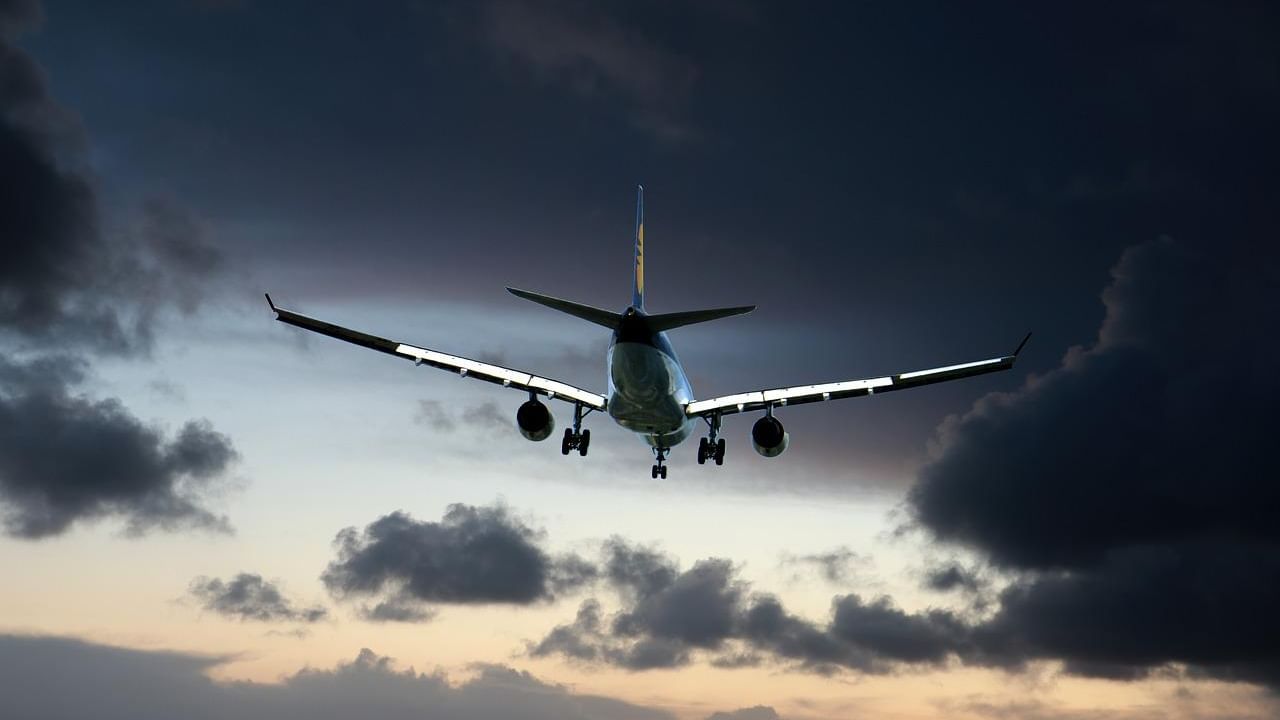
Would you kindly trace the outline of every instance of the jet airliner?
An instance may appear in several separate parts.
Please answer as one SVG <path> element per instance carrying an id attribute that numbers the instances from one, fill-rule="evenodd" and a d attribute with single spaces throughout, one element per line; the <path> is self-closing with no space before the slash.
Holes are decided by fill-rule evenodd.
<path id="1" fill-rule="evenodd" d="M 525 439 L 545 441 L 554 431 L 554 417 L 542 399 L 565 401 L 573 406 L 572 424 L 562 435 L 561 452 L 587 456 L 591 435 L 582 422 L 591 412 L 605 412 L 621 427 L 639 434 L 651 448 L 655 461 L 651 469 L 651 478 L 667 478 L 667 453 L 692 435 L 701 422 L 708 433 L 699 439 L 697 463 L 723 465 L 727 442 L 720 435 L 724 416 L 737 413 L 764 412 L 751 428 L 752 447 L 764 457 L 777 457 L 788 447 L 789 435 L 775 413 L 780 407 L 871 395 L 1011 369 L 1030 336 L 1029 332 L 1011 355 L 885 376 L 752 391 L 702 400 L 696 399 L 685 372 L 665 332 L 676 328 L 751 312 L 755 305 L 657 314 L 647 313 L 645 302 L 643 186 L 638 188 L 634 239 L 633 290 L 631 303 L 620 313 L 520 289 L 507 288 L 513 295 L 602 326 L 613 333 L 606 360 L 608 387 L 605 394 L 517 370 L 362 333 L 277 307 L 267 294 L 267 301 L 281 322 L 425 365 L 525 392 L 528 399 L 516 410 L 516 425 Z"/>

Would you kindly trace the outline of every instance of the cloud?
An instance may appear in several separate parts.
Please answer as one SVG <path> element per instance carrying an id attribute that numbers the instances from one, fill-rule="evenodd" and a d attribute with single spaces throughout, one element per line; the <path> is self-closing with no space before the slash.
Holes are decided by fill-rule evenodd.
<path id="1" fill-rule="evenodd" d="M 856 594 L 833 599 L 831 620 L 824 626 L 788 613 L 775 596 L 753 593 L 728 559 L 705 558 L 682 572 L 675 560 L 657 551 L 613 538 L 604 545 L 603 576 L 621 600 L 621 608 L 606 620 L 596 599 L 583 601 L 573 622 L 555 627 L 539 641 L 529 644 L 529 654 L 536 657 L 559 655 L 585 664 L 608 664 L 634 671 L 683 666 L 699 655 L 719 667 L 748 667 L 768 661 L 791 663 L 807 671 L 829 674 L 841 668 L 870 673 L 886 673 L 907 665 L 939 665 L 960 654 L 969 652 L 969 628 L 950 612 L 933 610 L 913 615 L 895 608 L 886 597 L 865 604 Z"/>
<path id="2" fill-rule="evenodd" d="M 1123 679 L 1141 677 L 1171 663 L 1187 665 L 1190 673 L 1280 686 L 1280 620 L 1273 610 L 1280 602 L 1280 529 L 1271 510 L 1280 505 L 1280 460 L 1272 450 L 1273 414 L 1280 401 L 1280 341 L 1265 331 L 1279 302 L 1274 259 L 1192 246 L 1165 239 L 1136 246 L 1123 254 L 1102 297 L 1107 312 L 1094 345 L 1069 350 L 1060 366 L 1015 392 L 983 397 L 970 412 L 942 424 L 936 456 L 924 469 L 908 500 L 916 523 L 940 542 L 970 547 L 998 568 L 1017 571 L 1017 579 L 999 595 L 999 612 L 973 631 L 985 662 L 1015 664 L 1030 659 L 1061 659 L 1070 673 Z"/>
<path id="3" fill-rule="evenodd" d="M 285 598 L 274 583 L 264 580 L 259 574 L 239 573 L 227 582 L 217 578 L 197 577 L 191 584 L 189 592 L 199 602 L 204 610 L 245 621 L 272 622 L 298 622 L 313 623 L 327 618 L 327 611 L 322 607 L 301 608 Z"/>
<path id="4" fill-rule="evenodd" d="M 121 355 L 147 352 L 153 344 L 156 318 L 172 309 L 189 314 L 201 304 L 207 284 L 219 275 L 224 262 L 219 251 L 208 243 L 204 228 L 190 213 L 171 201 L 153 200 L 144 206 L 139 227 L 108 237 L 101 227 L 96 190 L 85 167 L 86 138 L 75 118 L 50 98 L 40 69 L 29 56 L 8 42 L 9 31 L 0 34 L 0 189 L 0 236 L 6 239 L 0 254 L 0 334 L 38 346 L 55 344 L 61 348 L 84 348 Z M 39 13 L 34 3 L 8 3 L 0 13 L 4 29 L 19 29 Z"/>
<path id="5" fill-rule="evenodd" d="M 717 712 L 709 716 L 705 720 L 782 720 L 776 711 L 772 707 L 764 706 L 756 706 L 749 708 L 744 708 L 729 712 Z"/>
<path id="6" fill-rule="evenodd" d="M 927 568 L 924 575 L 924 584 L 926 588 L 939 592 L 948 592 L 958 590 L 971 594 L 981 593 L 988 585 L 987 580 L 979 575 L 975 570 L 965 568 L 955 562 L 949 562 L 938 566 Z"/>
<path id="7" fill-rule="evenodd" d="M 508 430 L 513 427 L 513 415 L 504 411 L 492 400 L 466 409 L 462 412 L 461 417 L 463 423 L 478 429 L 487 429 Z"/>
<path id="8" fill-rule="evenodd" d="M 414 623 L 428 622 L 436 616 L 436 612 L 422 607 L 411 599 L 393 598 L 379 602 L 372 606 L 363 606 L 359 613 L 360 617 L 371 622 L 391 622 Z"/>
<path id="9" fill-rule="evenodd" d="M 308 718 L 330 720 L 359 717 L 375 720 L 501 720 L 517 717 L 533 720 L 673 720 L 671 713 L 600 696 L 575 693 L 566 688 L 541 681 L 530 674 L 500 665 L 479 666 L 475 678 L 454 684 L 443 674 L 398 670 L 393 660 L 365 649 L 352 661 L 329 669 L 304 669 L 276 684 L 211 682 L 204 674 L 228 658 L 115 648 L 70 639 L 0 635 L 0 695 L 5 698 L 5 711 L 14 717 L 74 720 L 91 717 L 101 720 L 196 717 L 206 720 L 231 720 L 241 718 Z M 49 691 L 51 678 L 76 680 L 55 692 Z"/>
<path id="10" fill-rule="evenodd" d="M 0 5 L 0 239 L 0 399 L 0 521 L 9 535 L 36 539 L 62 533 L 77 521 L 113 515 L 125 519 L 132 534 L 159 528 L 199 527 L 226 530 L 229 523 L 203 507 L 202 496 L 237 456 L 231 442 L 202 419 L 187 422 L 172 439 L 136 419 L 118 399 L 95 399 L 71 391 L 87 377 L 87 361 L 69 355 L 80 351 L 123 356 L 145 354 L 153 345 L 157 317 L 172 310 L 190 314 L 202 303 L 207 282 L 218 275 L 223 261 L 191 216 L 171 203 L 155 202 L 144 207 L 142 226 L 110 238 L 100 227 L 97 196 L 84 162 L 86 143 L 80 124 L 49 96 L 41 69 L 10 40 L 40 17 L 37 3 L 9 1 Z M 58 354 L 34 357 L 52 347 Z"/>
<path id="11" fill-rule="evenodd" d="M 479 507 L 451 504 L 440 522 L 418 521 L 403 512 L 391 513 L 369 524 L 361 531 L 353 527 L 342 530 L 336 537 L 337 556 L 323 573 L 322 580 L 333 596 L 345 599 L 361 597 L 378 598 L 391 603 L 383 614 L 421 603 L 466 604 L 504 603 L 521 605 L 552 600 L 595 579 L 596 567 L 572 555 L 553 557 L 540 546 L 542 534 L 529 527 L 503 506 Z"/>
<path id="12" fill-rule="evenodd" d="M 49 356 L 26 362 L 11 361 L 0 354 L 0 521 L 9 536 L 35 539 L 64 533 L 73 523 L 108 517 L 124 518 L 130 533 L 139 534 L 152 529 L 200 528 L 228 532 L 230 523 L 205 507 L 204 499 L 238 456 L 228 438 L 212 429 L 207 421 L 189 421 L 171 438 L 135 418 L 117 399 L 95 400 L 72 392 L 85 379 L 86 363 L 69 357 Z"/>
<path id="13" fill-rule="evenodd" d="M 663 46 L 631 24 L 624 25 L 593 4 L 568 2 L 536 4 L 517 0 L 500 0 L 486 4 L 482 27 L 487 42 L 504 57 L 527 67 L 538 79 L 563 85 L 584 97 L 601 97 L 610 102 L 622 101 L 636 110 L 632 114 L 638 126 L 666 140 L 687 139 L 693 132 L 679 116 L 698 78 L 698 67 L 688 58 Z"/>
<path id="14" fill-rule="evenodd" d="M 38 0 L 1 0 L 0 5 L 0 32 L 5 34 L 23 29 L 40 21 L 43 18 Z"/>
<path id="15" fill-rule="evenodd" d="M 414 415 L 414 422 L 440 432 L 451 433 L 458 429 L 459 424 L 478 430 L 509 430 L 513 428 L 513 417 L 502 410 L 497 403 L 491 401 L 464 408 L 461 412 L 451 412 L 448 406 L 439 401 L 429 400 L 419 400 L 417 410 Z"/>
<path id="16" fill-rule="evenodd" d="M 456 429 L 456 423 L 446 411 L 444 404 L 439 401 L 418 400 L 418 409 L 413 418 L 415 423 L 426 426 L 441 432 L 451 432 Z"/>
<path id="17" fill-rule="evenodd" d="M 856 567 L 869 565 L 869 559 L 859 555 L 846 546 L 841 546 L 826 552 L 803 555 L 783 555 L 782 564 L 802 567 L 807 566 L 816 569 L 822 577 L 829 582 L 837 584 L 851 581 L 854 577 Z"/>

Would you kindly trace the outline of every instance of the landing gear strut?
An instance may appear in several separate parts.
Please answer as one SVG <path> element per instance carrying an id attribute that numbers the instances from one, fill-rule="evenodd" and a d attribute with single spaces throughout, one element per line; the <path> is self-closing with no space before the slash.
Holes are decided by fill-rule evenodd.
<path id="1" fill-rule="evenodd" d="M 582 403 L 575 403 L 573 426 L 565 429 L 561 449 L 563 455 L 567 455 L 576 448 L 580 456 L 587 456 L 591 437 L 590 430 L 581 430 L 582 419 L 594 409 L 588 407 L 584 413 Z"/>
<path id="2" fill-rule="evenodd" d="M 697 458 L 698 464 L 705 464 L 706 460 L 713 459 L 717 466 L 723 465 L 726 445 L 724 438 L 718 438 L 721 422 L 721 414 L 717 412 L 710 417 L 705 418 L 709 428 L 709 437 L 700 438 Z"/>
<path id="3" fill-rule="evenodd" d="M 670 448 L 654 448 L 656 462 L 651 469 L 651 477 L 655 479 L 659 478 L 666 479 L 668 468 L 663 464 L 666 458 L 666 454 Z"/>

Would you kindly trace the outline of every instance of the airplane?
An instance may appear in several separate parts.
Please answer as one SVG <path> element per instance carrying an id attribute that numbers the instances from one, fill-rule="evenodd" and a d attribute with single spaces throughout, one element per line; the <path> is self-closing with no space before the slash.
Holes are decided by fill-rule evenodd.
<path id="1" fill-rule="evenodd" d="M 885 376 L 751 391 L 697 401 L 683 367 L 665 333 L 679 327 L 750 313 L 755 305 L 655 314 L 647 313 L 645 299 L 643 186 L 638 187 L 634 238 L 633 290 L 631 303 L 620 313 L 516 288 L 506 288 L 513 295 L 602 326 L 613 333 L 606 360 L 608 386 L 606 395 L 529 373 L 366 334 L 277 307 L 267 293 L 268 304 L 281 322 L 408 360 L 525 392 L 529 398 L 516 411 L 516 425 L 523 436 L 532 441 L 545 441 L 554 431 L 554 416 L 540 398 L 567 402 L 573 405 L 572 425 L 562 435 L 561 451 L 565 456 L 574 451 L 586 457 L 591 441 L 590 430 L 581 428 L 584 418 L 593 412 L 606 412 L 619 426 L 643 436 L 655 458 L 650 477 L 667 479 L 667 453 L 692 435 L 699 422 L 706 424 L 708 434 L 699 440 L 697 463 L 723 465 L 727 442 L 720 436 L 724 415 L 764 411 L 751 430 L 751 444 L 762 457 L 778 457 L 789 445 L 789 434 L 774 413 L 780 407 L 872 395 L 1011 369 L 1030 336 L 1029 332 L 1011 355 Z"/>

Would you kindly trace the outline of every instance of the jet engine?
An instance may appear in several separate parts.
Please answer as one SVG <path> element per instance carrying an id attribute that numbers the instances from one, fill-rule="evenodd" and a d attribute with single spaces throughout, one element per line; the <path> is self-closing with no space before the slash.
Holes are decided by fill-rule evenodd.
<path id="1" fill-rule="evenodd" d="M 543 441 L 552 434 L 555 425 L 554 418 L 548 408 L 542 403 L 536 399 L 530 399 L 518 408 L 516 419 L 520 433 L 527 439 L 533 441 Z"/>
<path id="2" fill-rule="evenodd" d="M 753 426 L 751 434 L 753 447 L 761 455 L 765 457 L 775 457 L 781 454 L 787 447 L 789 443 L 789 434 L 785 430 L 783 424 L 773 416 L 768 415 L 757 420 Z"/>

